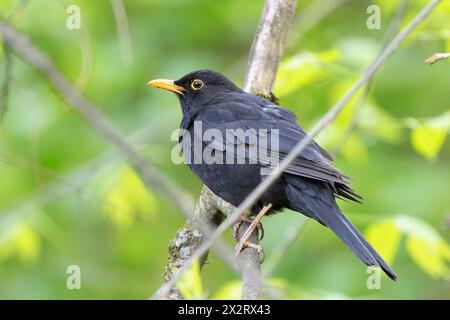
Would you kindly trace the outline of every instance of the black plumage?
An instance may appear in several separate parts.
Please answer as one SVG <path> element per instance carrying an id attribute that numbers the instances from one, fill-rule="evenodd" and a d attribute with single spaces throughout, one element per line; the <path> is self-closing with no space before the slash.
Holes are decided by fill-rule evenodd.
<path id="1" fill-rule="evenodd" d="M 180 143 L 189 167 L 217 196 L 237 206 L 255 189 L 265 176 L 264 170 L 284 158 L 300 140 L 306 136 L 305 131 L 299 126 L 293 113 L 261 97 L 243 91 L 224 76 L 211 70 L 200 70 L 188 74 L 177 81 L 155 80 L 148 83 L 154 86 L 176 92 L 182 108 L 183 116 L 181 124 Z M 381 267 L 389 277 L 395 280 L 396 276 L 389 266 L 343 214 L 336 203 L 336 198 L 340 198 L 360 202 L 361 197 L 349 186 L 349 177 L 339 172 L 331 163 L 333 159 L 326 150 L 313 142 L 301 152 L 282 175 L 260 198 L 252 209 L 253 214 L 258 213 L 265 204 L 272 203 L 271 214 L 283 208 L 289 208 L 316 220 L 333 230 L 350 249 L 367 265 Z M 235 136 L 228 134 L 230 130 L 244 131 L 251 134 Z M 260 140 L 267 143 L 267 154 L 260 152 Z M 202 158 L 205 154 L 213 156 L 216 162 L 211 163 Z M 278 145 L 275 145 L 271 139 L 276 134 Z M 277 157 L 273 157 L 272 151 L 277 151 Z"/>

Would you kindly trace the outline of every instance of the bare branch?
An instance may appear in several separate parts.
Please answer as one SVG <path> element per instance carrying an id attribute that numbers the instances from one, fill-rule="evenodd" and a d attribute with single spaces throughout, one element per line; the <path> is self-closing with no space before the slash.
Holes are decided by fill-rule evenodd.
<path id="1" fill-rule="evenodd" d="M 91 73 L 92 67 L 92 51 L 90 41 L 89 31 L 87 27 L 83 28 L 79 31 L 80 37 L 80 44 L 81 58 L 82 64 L 80 72 L 76 81 L 75 82 L 75 87 L 81 92 L 83 91 L 89 79 Z"/>
<path id="2" fill-rule="evenodd" d="M 335 119 L 342 109 L 348 102 L 359 90 L 363 86 L 373 77 L 376 72 L 382 65 L 394 52 L 405 39 L 433 10 L 442 0 L 433 0 L 424 8 L 419 13 L 408 25 L 406 28 L 395 37 L 381 54 L 365 69 L 360 77 L 341 99 L 338 103 L 331 108 L 312 129 L 307 137 L 299 142 L 281 163 L 277 169 L 273 171 L 271 175 L 260 183 L 256 189 L 244 200 L 238 208 L 221 223 L 213 234 L 202 243 L 199 247 L 180 269 L 160 290 L 161 293 L 167 293 L 170 289 L 189 268 L 193 261 L 206 253 L 210 246 L 228 229 L 237 221 L 240 217 L 270 186 L 282 173 L 301 151 L 313 141 L 311 140 Z"/>
<path id="3" fill-rule="evenodd" d="M 36 206 L 44 206 L 49 202 L 57 199 L 71 192 L 83 190 L 86 184 L 98 175 L 102 173 L 108 167 L 104 164 L 115 165 L 125 161 L 123 154 L 116 149 L 111 149 L 71 170 L 70 172 L 63 174 L 59 174 L 51 172 L 49 177 L 53 180 L 47 184 L 42 186 L 25 199 L 21 199 L 17 204 L 6 210 L 0 211 L 1 218 L 9 218 L 10 215 L 27 210 Z M 147 143 L 156 138 L 157 134 L 160 134 L 161 130 L 154 130 L 163 127 L 158 123 L 151 123 L 150 127 L 141 128 L 126 138 L 136 143 L 140 140 L 145 140 Z M 16 161 L 10 161 L 0 154 L 0 161 L 12 165 L 25 167 Z M 151 126 L 152 131 L 148 130 Z"/>
<path id="4" fill-rule="evenodd" d="M 30 1 L 31 0 L 20 0 L 15 3 L 15 4 L 6 16 L 5 18 L 4 16 L 4 21 L 10 22 L 14 20 L 28 5 Z"/>
<path id="5" fill-rule="evenodd" d="M 357 127 L 360 121 L 362 115 L 362 111 L 368 96 L 372 87 L 373 79 L 372 77 L 366 84 L 363 91 L 359 97 L 357 104 L 350 123 L 346 131 L 342 135 L 339 139 L 334 148 L 331 154 L 335 157 L 341 150 L 353 132 Z M 379 51 L 378 56 L 382 54 L 383 51 L 395 35 L 396 35 L 400 28 L 402 20 L 406 13 L 409 0 L 402 0 L 398 6 L 394 16 L 385 34 Z"/>
<path id="6" fill-rule="evenodd" d="M 441 60 L 447 59 L 450 58 L 450 53 L 437 53 L 433 55 L 425 60 L 425 63 L 431 65 L 432 65 Z"/>
<path id="7" fill-rule="evenodd" d="M 6 23 L 0 24 L 0 31 L 6 44 L 32 66 L 50 80 L 53 85 L 75 109 L 77 109 L 91 124 L 95 128 L 108 140 L 117 146 L 120 150 L 126 154 L 135 169 L 142 178 L 146 185 L 159 191 L 167 197 L 185 214 L 189 216 L 192 209 L 192 203 L 189 196 L 164 176 L 157 170 L 145 162 L 145 160 L 126 139 L 99 110 L 95 105 L 86 99 L 77 91 L 57 68 L 49 58 L 32 45 L 30 41 L 23 35 L 15 31 Z"/>
<path id="8" fill-rule="evenodd" d="M 328 15 L 349 0 L 316 0 L 301 10 L 292 29 L 293 38 L 300 38 L 320 22 Z"/>
<path id="9" fill-rule="evenodd" d="M 447 213 L 444 219 L 443 224 L 443 228 L 446 230 L 450 229 L 450 212 L 447 212 Z"/>
<path id="10" fill-rule="evenodd" d="M 123 59 L 128 65 L 132 64 L 133 60 L 130 32 L 129 28 L 127 15 L 125 7 L 122 0 L 111 0 L 111 4 L 113 9 L 116 21 L 117 31 Z"/>
<path id="11" fill-rule="evenodd" d="M 169 245 L 169 256 L 168 261 L 165 267 L 163 277 L 165 282 L 161 287 L 150 299 L 181 300 L 183 296 L 179 289 L 173 283 L 167 292 L 167 283 L 171 283 L 173 277 L 189 260 L 194 252 L 200 247 L 204 240 L 210 237 L 215 227 L 225 219 L 226 215 L 231 213 L 234 209 L 232 205 L 217 197 L 208 187 L 204 186 L 193 215 L 188 220 L 184 227 L 179 230 L 174 238 Z M 238 272 L 232 259 L 233 253 L 229 247 L 219 241 L 213 245 L 213 248 L 220 258 L 228 264 L 234 271 Z M 201 269 L 207 261 L 208 252 L 207 250 L 201 256 L 197 256 Z"/>
<path id="12" fill-rule="evenodd" d="M 239 254 L 236 259 L 236 264 L 242 276 L 242 300 L 257 300 L 261 298 L 261 293 L 263 285 L 262 280 L 262 276 L 260 268 L 260 255 L 256 249 L 249 247 L 245 247 Z M 244 222 L 239 225 L 237 232 L 238 234 L 238 239 L 240 239 L 249 227 L 249 222 Z M 259 244 L 259 237 L 258 232 L 253 232 L 249 238 L 248 241 L 255 244 Z"/>
<path id="13" fill-rule="evenodd" d="M 10 51 L 4 40 L 3 44 L 4 60 L 4 75 L 3 82 L 0 88 L 0 121 L 2 121 L 8 107 L 8 99 L 10 88 L 11 75 L 12 61 Z"/>
<path id="14" fill-rule="evenodd" d="M 246 77 L 244 83 L 244 90 L 250 92 L 268 97 L 270 97 L 272 88 L 276 77 L 279 61 L 280 61 L 284 50 L 287 34 L 295 14 L 296 0 L 267 0 L 265 5 L 260 23 L 254 39 L 250 55 Z"/>
<path id="15" fill-rule="evenodd" d="M 282 259 L 286 253 L 292 246 L 304 228 L 307 222 L 306 217 L 301 217 L 290 227 L 286 230 L 284 239 L 279 242 L 277 246 L 272 253 L 271 258 L 267 263 L 267 267 L 264 274 L 267 277 L 271 276 L 276 268 L 280 263 Z"/>

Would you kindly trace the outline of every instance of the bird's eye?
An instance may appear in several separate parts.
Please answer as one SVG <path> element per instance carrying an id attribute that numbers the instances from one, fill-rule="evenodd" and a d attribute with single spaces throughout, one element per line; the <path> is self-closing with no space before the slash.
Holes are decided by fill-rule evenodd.
<path id="1" fill-rule="evenodd" d="M 193 80 L 191 84 L 192 89 L 196 90 L 200 90 L 204 85 L 203 81 L 198 79 L 194 80 Z"/>

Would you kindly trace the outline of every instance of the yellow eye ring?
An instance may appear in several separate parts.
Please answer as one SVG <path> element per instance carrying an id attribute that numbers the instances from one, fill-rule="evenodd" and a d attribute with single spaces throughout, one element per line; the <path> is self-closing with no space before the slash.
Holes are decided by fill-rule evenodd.
<path id="1" fill-rule="evenodd" d="M 192 81 L 191 86 L 193 90 L 201 90 L 199 89 L 203 88 L 204 84 L 202 80 L 196 79 Z"/>

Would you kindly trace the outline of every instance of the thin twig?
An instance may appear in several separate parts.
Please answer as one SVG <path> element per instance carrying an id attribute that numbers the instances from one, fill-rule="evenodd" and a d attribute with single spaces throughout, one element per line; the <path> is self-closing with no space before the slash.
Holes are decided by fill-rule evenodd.
<path id="1" fill-rule="evenodd" d="M 267 278 L 273 275 L 273 273 L 276 268 L 280 263 L 282 259 L 286 253 L 292 246 L 304 228 L 307 222 L 306 217 L 300 217 L 293 225 L 286 230 L 285 237 L 279 242 L 277 246 L 274 250 L 271 255 L 271 259 L 267 262 L 267 266 L 265 269 L 264 276 Z"/>
<path id="2" fill-rule="evenodd" d="M 73 169 L 69 173 L 60 174 L 52 173 L 53 180 L 47 184 L 40 187 L 29 196 L 11 207 L 7 209 L 0 211 L 0 217 L 4 218 L 8 218 L 17 213 L 37 206 L 41 207 L 71 192 L 83 190 L 86 184 L 97 176 L 104 172 L 107 167 L 105 163 L 112 166 L 125 161 L 123 154 L 116 149 L 111 149 Z M 145 139 L 147 143 L 152 141 L 161 130 L 154 130 L 158 128 L 158 124 L 151 123 L 150 127 L 141 128 L 126 138 L 134 142 Z M 11 165 L 25 167 L 14 159 L 11 161 L 0 156 L 0 161 L 7 162 Z"/>
<path id="3" fill-rule="evenodd" d="M 335 157 L 341 150 L 353 132 L 357 127 L 360 121 L 362 114 L 363 108 L 369 95 L 373 82 L 373 77 L 367 83 L 357 102 L 352 118 L 349 125 L 347 129 L 338 140 L 331 154 Z M 383 51 L 395 35 L 399 30 L 401 25 L 401 22 L 406 13 L 408 5 L 409 0 L 402 0 L 398 6 L 396 12 L 388 29 L 383 38 L 383 39 L 378 56 L 382 54 Z"/>
<path id="4" fill-rule="evenodd" d="M 82 64 L 80 72 L 77 79 L 75 83 L 75 87 L 81 92 L 83 91 L 89 79 L 91 73 L 92 67 L 92 50 L 90 40 L 89 32 L 87 27 L 82 27 L 79 33 L 80 35 L 80 44 L 81 58 Z"/>
<path id="5" fill-rule="evenodd" d="M 293 37 L 296 41 L 320 22 L 328 15 L 348 1 L 349 0 L 317 0 L 311 3 L 300 12 L 292 29 L 293 31 Z"/>
<path id="6" fill-rule="evenodd" d="M 390 57 L 403 41 L 417 26 L 421 22 L 425 19 L 442 0 L 433 0 L 423 9 L 419 13 L 408 25 L 404 30 L 397 35 L 379 57 L 377 58 L 365 69 L 360 77 L 341 99 L 338 103 L 331 108 L 312 129 L 307 137 L 299 142 L 280 164 L 278 168 L 274 170 L 270 176 L 261 182 L 258 186 L 241 204 L 236 210 L 221 223 L 213 234 L 207 239 L 202 244 L 185 264 L 159 291 L 160 294 L 166 294 L 179 279 L 189 268 L 193 261 L 204 254 L 213 243 L 228 229 L 237 221 L 240 217 L 270 186 L 283 172 L 302 150 L 311 143 L 313 138 L 333 121 L 348 102 L 368 80 L 370 80 L 383 63 Z"/>
<path id="7" fill-rule="evenodd" d="M 117 129 L 112 124 L 99 110 L 96 106 L 81 95 L 70 83 L 49 58 L 31 44 L 28 38 L 12 29 L 7 23 L 1 23 L 0 30 L 6 44 L 23 58 L 27 62 L 49 79 L 54 86 L 68 102 L 84 116 L 88 122 L 108 140 L 118 147 L 120 150 L 126 154 L 134 168 L 142 178 L 145 184 L 149 187 L 158 190 L 174 203 L 183 213 L 189 216 L 192 209 L 190 198 L 184 191 L 179 188 L 156 169 L 149 165 L 145 160 Z"/>
<path id="8" fill-rule="evenodd" d="M 8 22 L 12 22 L 15 18 L 17 16 L 26 8 L 30 1 L 31 0 L 20 0 L 16 2 L 16 3 L 5 18 L 3 20 Z"/>
<path id="9" fill-rule="evenodd" d="M 84 178 L 83 181 L 77 181 L 78 176 L 75 177 L 70 175 L 66 176 L 44 167 L 42 167 L 34 163 L 30 163 L 23 159 L 11 158 L 0 153 L 0 162 L 23 170 L 31 172 L 43 177 L 53 179 L 53 185 L 58 187 L 58 196 L 63 196 L 65 191 L 68 193 L 78 193 L 91 202 L 100 204 L 105 207 L 120 211 L 128 211 L 129 209 L 124 206 L 117 204 L 94 193 L 95 192 L 86 193 L 86 183 L 91 180 L 105 168 L 105 160 L 101 164 L 101 168 L 97 168 L 97 170 L 90 170 L 89 179 Z M 19 208 L 24 207 L 33 208 L 36 203 L 35 201 L 30 202 L 33 204 L 22 206 L 23 202 L 28 203 L 28 199 L 26 199 L 21 201 L 21 205 Z M 5 213 L 0 211 L 1 216 L 8 215 L 10 211 L 15 212 L 21 210 L 16 208 L 15 210 L 9 210 Z M 45 189 L 48 193 L 48 186 L 36 188 L 40 192 L 44 192 Z M 43 199 L 47 200 L 51 199 L 55 200 L 55 198 L 50 198 L 46 197 Z M 46 203 L 45 201 L 39 205 L 42 206 Z M 147 212 L 141 212 L 142 215 Z"/>
<path id="10" fill-rule="evenodd" d="M 2 85 L 0 89 L 0 122 L 3 120 L 4 116 L 7 111 L 8 105 L 8 100 L 10 88 L 12 61 L 10 50 L 5 41 L 3 41 L 4 68 L 4 76 Z"/>
<path id="11" fill-rule="evenodd" d="M 432 65 L 441 60 L 447 59 L 450 58 L 450 53 L 437 53 L 433 55 L 425 60 L 425 63 L 431 65 Z"/>
<path id="12" fill-rule="evenodd" d="M 118 36 L 122 55 L 123 59 L 126 64 L 131 65 L 133 61 L 133 56 L 131 43 L 131 39 L 128 21 L 126 10 L 122 0 L 111 0 L 111 3 L 113 10 L 116 22 Z"/>

